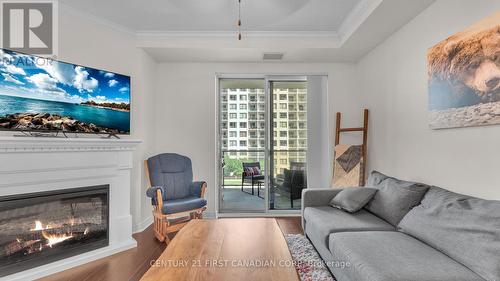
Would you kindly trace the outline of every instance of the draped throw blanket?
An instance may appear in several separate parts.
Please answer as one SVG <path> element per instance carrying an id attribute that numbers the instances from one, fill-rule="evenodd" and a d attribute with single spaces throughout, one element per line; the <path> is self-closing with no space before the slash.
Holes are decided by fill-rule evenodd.
<path id="1" fill-rule="evenodd" d="M 335 146 L 335 156 L 333 176 L 333 187 L 340 187 L 361 186 L 363 181 L 362 181 L 364 174 L 364 162 L 361 145 L 352 145 L 340 144 Z"/>

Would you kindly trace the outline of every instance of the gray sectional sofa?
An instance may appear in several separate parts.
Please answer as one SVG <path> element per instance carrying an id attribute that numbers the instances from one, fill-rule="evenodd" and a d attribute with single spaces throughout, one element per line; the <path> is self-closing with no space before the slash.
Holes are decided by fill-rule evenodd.
<path id="1" fill-rule="evenodd" d="M 500 201 L 484 200 L 451 192 L 438 187 L 395 179 L 374 171 L 369 176 L 367 186 L 378 189 L 372 200 L 362 209 L 352 214 L 330 206 L 330 201 L 342 189 L 307 189 L 302 192 L 302 222 L 304 231 L 338 281 L 390 281 L 394 280 L 415 281 L 500 281 Z M 411 198 L 403 198 L 409 194 Z"/>

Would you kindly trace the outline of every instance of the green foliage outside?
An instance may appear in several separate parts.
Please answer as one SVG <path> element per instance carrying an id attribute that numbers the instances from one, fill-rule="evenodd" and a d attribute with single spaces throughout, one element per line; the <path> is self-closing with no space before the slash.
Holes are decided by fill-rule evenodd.
<path id="1" fill-rule="evenodd" d="M 123 103 L 111 103 L 107 102 L 103 103 L 97 103 L 94 101 L 91 100 L 81 103 L 83 105 L 96 106 L 110 108 L 118 109 L 123 110 L 130 111 L 130 104 Z"/>
<path id="2" fill-rule="evenodd" d="M 241 176 L 243 171 L 242 162 L 241 160 L 236 159 L 232 159 L 228 156 L 225 156 L 224 159 L 225 166 L 224 167 L 224 176 Z"/>
<path id="3" fill-rule="evenodd" d="M 243 162 L 255 162 L 255 160 L 253 159 L 242 160 L 238 159 L 230 158 L 227 154 L 224 158 L 224 164 L 225 162 L 224 171 L 224 175 L 225 177 L 232 176 L 241 177 L 241 176 L 243 172 Z M 263 168 L 264 166 L 264 160 L 260 160 L 260 167 Z"/>

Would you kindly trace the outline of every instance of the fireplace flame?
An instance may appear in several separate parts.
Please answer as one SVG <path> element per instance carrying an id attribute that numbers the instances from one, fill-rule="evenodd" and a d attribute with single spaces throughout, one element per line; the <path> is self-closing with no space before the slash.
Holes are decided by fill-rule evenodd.
<path id="1" fill-rule="evenodd" d="M 44 231 L 42 231 L 42 236 L 48 241 L 46 245 L 52 248 L 53 244 L 54 245 L 62 242 L 73 237 L 72 235 L 68 234 L 51 234 Z"/>
<path id="2" fill-rule="evenodd" d="M 50 222 L 45 225 L 45 227 L 44 227 L 42 222 L 38 220 L 36 220 L 35 223 L 35 227 L 29 230 L 32 231 L 37 231 L 51 229 L 52 227 L 50 223 Z"/>
<path id="3" fill-rule="evenodd" d="M 36 222 L 35 220 L 35 228 L 30 229 L 30 231 L 33 231 L 44 230 L 43 225 L 41 221 L 37 220 Z"/>
<path id="4" fill-rule="evenodd" d="M 83 235 L 87 235 L 89 231 L 89 229 L 87 226 L 86 229 L 84 231 Z"/>

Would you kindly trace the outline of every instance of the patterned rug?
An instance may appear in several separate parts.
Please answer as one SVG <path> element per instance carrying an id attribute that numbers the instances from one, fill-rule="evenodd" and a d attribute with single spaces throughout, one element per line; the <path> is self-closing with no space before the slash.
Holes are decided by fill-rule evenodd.
<path id="1" fill-rule="evenodd" d="M 331 274 L 322 260 L 320 256 L 316 251 L 311 243 L 304 235 L 298 234 L 286 234 L 285 237 L 296 268 L 302 281 L 335 281 L 335 278 Z"/>

